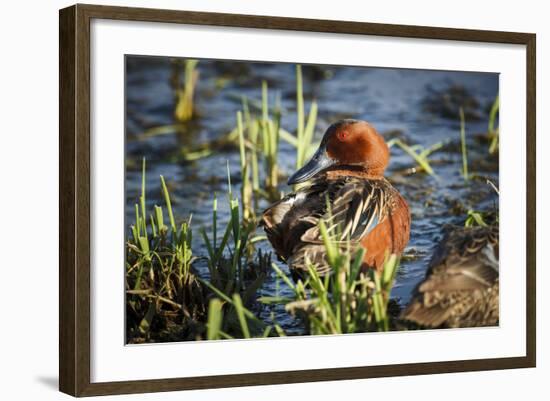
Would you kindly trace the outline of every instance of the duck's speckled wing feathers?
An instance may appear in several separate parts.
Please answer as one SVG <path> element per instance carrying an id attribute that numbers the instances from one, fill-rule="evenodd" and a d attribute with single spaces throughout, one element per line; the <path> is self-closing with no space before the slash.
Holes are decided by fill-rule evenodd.
<path id="1" fill-rule="evenodd" d="M 455 228 L 447 233 L 438 247 L 432 259 L 425 280 L 418 285 L 410 303 L 402 313 L 401 318 L 425 327 L 465 327 L 494 325 L 498 323 L 499 313 L 499 294 L 498 227 L 475 227 L 473 228 Z"/>
<path id="2" fill-rule="evenodd" d="M 308 186 L 290 194 L 264 212 L 262 222 L 268 237 L 278 255 L 289 264 L 292 270 L 307 270 L 307 259 L 315 264 L 320 274 L 325 274 L 328 270 L 323 243 L 318 225 L 319 219 L 323 219 L 329 232 L 344 244 L 349 242 L 355 247 L 374 227 L 385 219 L 392 207 L 394 188 L 385 180 L 367 180 L 356 177 L 342 177 L 335 179 L 317 179 Z"/>

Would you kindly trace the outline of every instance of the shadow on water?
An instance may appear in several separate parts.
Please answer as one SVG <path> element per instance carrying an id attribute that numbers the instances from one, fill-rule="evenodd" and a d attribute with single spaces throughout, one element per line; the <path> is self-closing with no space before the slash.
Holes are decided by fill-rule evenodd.
<path id="1" fill-rule="evenodd" d="M 315 99 L 319 106 L 318 121 L 315 134 L 319 139 L 328 125 L 339 118 L 350 117 L 368 120 L 389 140 L 395 138 L 426 148 L 441 141 L 443 147 L 429 156 L 437 177 L 414 172 L 412 159 L 395 146 L 391 148 L 392 157 L 387 175 L 409 203 L 412 216 L 411 237 L 391 296 L 402 304 L 408 302 L 412 290 L 423 277 L 434 246 L 440 238 L 444 226 L 448 224 L 463 224 L 467 210 L 494 210 L 498 205 L 498 196 L 487 180 L 498 186 L 498 155 L 489 155 L 485 136 L 490 106 L 498 92 L 498 74 L 483 73 L 321 66 L 304 66 L 304 92 L 307 100 Z M 141 187 L 140 158 L 145 157 L 148 163 L 147 186 L 147 208 L 163 202 L 158 178 L 161 174 L 167 179 L 175 215 L 182 220 L 193 214 L 193 227 L 209 226 L 214 192 L 221 199 L 227 191 L 226 168 L 228 162 L 232 183 L 237 186 L 240 182 L 239 153 L 235 147 L 221 147 L 213 155 L 193 161 L 184 161 L 180 155 L 191 146 L 214 140 L 225 135 L 235 127 L 235 112 L 240 110 L 242 95 L 257 102 L 261 99 L 260 87 L 263 79 L 270 84 L 270 105 L 279 97 L 283 112 L 282 127 L 296 127 L 294 64 L 242 63 L 200 60 L 199 64 L 200 76 L 195 95 L 198 118 L 167 133 L 145 137 L 141 134 L 153 127 L 178 124 L 174 119 L 175 101 L 171 85 L 172 65 L 169 58 L 128 57 L 127 61 L 126 172 L 126 222 L 132 221 L 134 206 Z M 468 155 L 475 176 L 466 183 L 461 175 L 460 128 L 457 108 L 465 106 Z M 299 323 L 285 312 L 283 305 L 263 307 L 259 316 L 267 321 L 273 312 L 278 323 L 289 333 L 299 333 Z M 292 174 L 296 150 L 282 141 L 279 158 L 282 175 Z M 290 289 L 272 275 L 259 291 L 263 296 L 290 295 Z M 206 250 L 198 235 L 193 245 L 193 254 L 206 255 Z M 220 201 L 218 214 L 221 221 L 228 221 L 228 210 L 224 202 Z M 262 242 L 257 245 L 264 251 L 272 251 L 268 243 Z M 199 259 L 195 267 L 206 274 L 206 268 Z M 269 205 L 264 200 L 259 206 L 260 211 Z M 291 188 L 281 185 L 281 191 L 289 192 Z"/>

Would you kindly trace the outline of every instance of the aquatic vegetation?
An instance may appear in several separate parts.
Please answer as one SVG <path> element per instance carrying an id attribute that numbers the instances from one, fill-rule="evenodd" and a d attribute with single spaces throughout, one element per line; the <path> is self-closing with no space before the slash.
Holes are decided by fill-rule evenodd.
<path id="1" fill-rule="evenodd" d="M 465 181 L 469 180 L 470 176 L 468 172 L 468 161 L 467 148 L 466 139 L 465 120 L 464 110 L 461 106 L 459 110 L 460 122 L 460 135 L 461 143 L 462 165 L 462 175 Z"/>
<path id="2" fill-rule="evenodd" d="M 258 263 L 253 263 L 254 249 L 252 242 L 252 236 L 256 226 L 255 222 L 244 218 L 240 212 L 239 200 L 234 196 L 229 182 L 228 200 L 230 209 L 230 218 L 219 242 L 218 231 L 217 198 L 213 201 L 211 238 L 205 228 L 200 231 L 207 249 L 207 262 L 210 275 L 209 279 L 199 279 L 221 302 L 222 310 L 214 303 L 215 309 L 209 313 L 223 314 L 223 318 L 210 316 L 208 320 L 214 322 L 208 336 L 217 338 L 221 337 L 228 338 L 237 333 L 247 339 L 252 331 L 257 336 L 259 331 L 263 332 L 266 325 L 244 306 L 250 305 L 256 301 L 256 293 L 267 277 L 267 272 L 271 259 L 270 253 L 266 255 L 259 251 L 256 255 Z"/>
<path id="3" fill-rule="evenodd" d="M 127 336 L 128 342 L 144 340 L 167 340 L 175 338 L 192 338 L 197 335 L 195 322 L 203 321 L 206 316 L 206 294 L 191 266 L 195 258 L 192 253 L 191 246 L 192 240 L 191 219 L 176 225 L 167 188 L 163 177 L 161 176 L 162 189 L 165 200 L 165 208 L 155 205 L 151 214 L 147 217 L 146 204 L 145 171 L 146 165 L 143 159 L 141 192 L 139 203 L 135 205 L 136 214 L 134 223 L 131 227 L 131 235 L 127 241 L 126 252 Z M 169 225 L 164 222 L 164 209 L 168 214 Z M 182 322 L 180 326 L 174 325 L 175 320 Z"/>
<path id="4" fill-rule="evenodd" d="M 491 107 L 489 116 L 488 129 L 488 133 L 491 140 L 489 150 L 489 154 L 493 154 L 498 150 L 499 140 L 499 127 L 495 127 L 495 123 L 497 115 L 499 111 L 499 95 L 498 93 Z"/>
<path id="5" fill-rule="evenodd" d="M 252 180 L 251 185 L 246 184 L 245 195 L 242 199 L 247 216 L 252 215 L 253 209 L 249 207 L 252 203 L 257 207 L 259 196 L 272 201 L 282 198 L 279 189 L 279 143 L 281 139 L 296 148 L 296 168 L 301 167 L 319 145 L 313 141 L 318 109 L 317 103 L 313 101 L 306 115 L 304 104 L 302 70 L 300 64 L 296 68 L 296 108 L 297 122 L 295 136 L 281 126 L 282 112 L 278 96 L 274 107 L 269 106 L 269 89 L 266 81 L 262 81 L 260 102 L 241 96 L 242 109 L 238 114 L 235 128 L 228 133 L 203 143 L 182 147 L 178 155 L 179 160 L 194 161 L 211 156 L 230 145 L 238 146 L 241 158 L 242 173 L 248 173 L 242 175 L 246 182 Z M 176 119 L 181 122 L 187 121 L 193 116 L 193 89 L 197 79 L 196 60 L 185 60 L 185 85 L 176 89 L 177 96 Z M 149 128 L 140 135 L 141 139 L 162 135 L 185 132 L 185 124 L 171 124 Z M 263 175 L 259 168 L 259 158 L 263 159 Z M 258 111 L 259 116 L 250 110 L 251 105 Z M 262 183 L 260 176 L 264 178 Z"/>
<path id="6" fill-rule="evenodd" d="M 500 191 L 499 189 L 491 180 L 487 179 L 487 184 L 491 186 L 497 195 L 500 195 Z"/>
<path id="7" fill-rule="evenodd" d="M 259 187 L 259 172 L 257 166 L 256 153 L 251 160 L 253 172 L 253 187 L 255 192 L 272 201 L 280 199 L 281 195 L 278 188 L 280 171 L 278 163 L 279 146 L 280 138 L 296 148 L 296 169 L 300 168 L 313 153 L 318 145 L 313 143 L 318 107 L 315 101 L 311 103 L 309 113 L 305 113 L 303 90 L 303 81 L 301 65 L 296 65 L 296 108 L 297 122 L 295 135 L 281 127 L 281 108 L 278 100 L 273 110 L 269 105 L 268 86 L 266 81 L 262 81 L 261 100 L 260 109 L 261 117 L 253 117 L 248 109 L 249 99 L 243 98 L 243 112 L 246 118 L 245 130 L 248 134 L 248 140 L 253 151 L 259 152 L 264 160 L 264 173 L 265 179 L 264 188 Z"/>
<path id="8" fill-rule="evenodd" d="M 395 138 L 387 142 L 388 147 L 395 145 L 400 148 L 416 162 L 421 169 L 433 177 L 437 177 L 437 175 L 434 171 L 430 164 L 429 157 L 430 155 L 443 147 L 443 142 L 439 142 L 427 148 L 424 148 L 420 145 L 408 145 L 404 142 L 397 138 Z"/>
<path id="9" fill-rule="evenodd" d="M 251 237 L 256 227 L 255 221 L 246 220 L 240 213 L 240 202 L 233 194 L 230 186 L 228 197 L 230 212 L 230 218 L 226 225 L 220 242 L 218 234 L 217 199 L 214 199 L 212 214 L 212 230 L 210 239 L 205 228 L 201 228 L 201 234 L 208 252 L 207 261 L 210 274 L 210 283 L 219 289 L 223 289 L 226 294 L 230 294 L 234 291 L 241 291 L 247 289 L 247 283 L 245 276 L 254 274 L 257 279 L 265 278 L 265 268 L 258 271 L 247 271 L 253 248 L 251 242 Z"/>
<path id="10" fill-rule="evenodd" d="M 241 175 L 243 179 L 242 197 L 243 209 L 246 219 L 254 215 L 254 209 L 258 204 L 259 198 L 265 198 L 269 200 L 279 199 L 281 195 L 278 190 L 279 180 L 279 172 L 278 159 L 281 115 L 279 101 L 271 114 L 268 98 L 268 87 L 266 81 L 262 82 L 260 115 L 253 114 L 249 109 L 250 100 L 245 97 L 242 98 L 242 111 L 237 112 L 237 125 L 227 138 L 231 140 L 234 131 L 238 142 L 241 167 Z M 263 172 L 260 171 L 260 158 L 263 162 Z"/>
<path id="11" fill-rule="evenodd" d="M 260 179 L 258 159 L 258 148 L 259 144 L 258 140 L 259 136 L 259 125 L 254 123 L 253 123 L 248 104 L 247 98 L 243 96 L 242 100 L 243 112 L 245 121 L 246 131 L 248 135 L 248 139 L 250 142 L 250 162 L 252 178 L 252 188 L 254 195 L 254 207 L 257 207 L 257 198 L 256 194 L 258 194 L 260 190 Z M 244 133 L 243 138 L 244 140 Z"/>
<path id="12" fill-rule="evenodd" d="M 243 127 L 242 114 L 239 110 L 237 113 L 237 128 L 239 140 L 239 145 L 240 165 L 242 182 L 241 185 L 241 197 L 243 218 L 247 220 L 255 219 L 255 213 L 252 196 L 253 196 L 252 189 L 252 184 L 250 180 L 250 169 L 251 157 L 247 153 L 245 145 L 244 132 Z M 256 152 L 254 148 L 251 153 L 255 154 Z"/>
<path id="13" fill-rule="evenodd" d="M 194 115 L 194 96 L 195 88 L 199 75 L 197 68 L 198 60 L 191 59 L 187 59 L 182 62 L 178 60 L 175 63 L 174 90 L 176 100 L 176 104 L 174 112 L 174 116 L 177 121 L 184 123 L 192 119 Z M 180 77 L 181 64 L 183 64 L 183 81 Z"/>
<path id="14" fill-rule="evenodd" d="M 262 81 L 262 104 L 261 117 L 259 123 L 262 141 L 262 146 L 261 148 L 264 160 L 265 170 L 265 190 L 269 199 L 276 199 L 281 196 L 278 192 L 278 179 L 279 175 L 278 158 L 280 131 L 280 125 L 281 117 L 280 106 L 276 105 L 274 112 L 274 117 L 270 119 L 270 112 L 268 100 L 268 89 L 267 82 Z"/>
<path id="15" fill-rule="evenodd" d="M 192 251 L 192 236 L 191 218 L 178 225 L 173 214 L 170 196 L 164 177 L 160 176 L 162 193 L 165 203 L 165 208 L 155 205 L 151 214 L 147 218 L 146 211 L 145 186 L 146 164 L 143 159 L 141 193 L 135 206 L 136 216 L 126 248 L 127 338 L 128 342 L 151 341 L 172 341 L 190 339 L 203 339 L 209 319 L 213 319 L 209 311 L 213 296 L 217 298 L 225 311 L 221 324 L 226 335 L 236 334 L 243 335 L 263 331 L 265 324 L 244 307 L 256 301 L 256 292 L 265 280 L 271 259 L 270 254 L 254 253 L 251 238 L 256 223 L 241 219 L 238 200 L 229 191 L 230 217 L 220 242 L 218 234 L 217 199 L 213 202 L 211 239 L 203 228 L 201 233 L 208 251 L 207 259 L 210 279 L 201 278 L 193 266 L 197 258 Z M 247 328 L 243 326 L 243 316 L 246 316 Z M 165 210 L 169 217 L 165 223 Z M 214 311 L 218 306 L 214 303 Z"/>
<path id="16" fill-rule="evenodd" d="M 481 227 L 494 226 L 499 224 L 499 218 L 498 207 L 495 203 L 494 209 L 479 210 L 470 209 L 466 211 L 466 217 L 464 221 L 464 227 L 474 227 L 479 226 Z M 496 191 L 496 188 L 492 182 L 488 182 L 494 187 Z"/>
<path id="17" fill-rule="evenodd" d="M 468 210 L 467 213 L 467 217 L 465 221 L 464 226 L 467 227 L 479 226 L 484 227 L 488 226 L 488 225 L 485 221 L 483 212 L 472 210 Z"/>
<path id="18" fill-rule="evenodd" d="M 317 104 L 314 100 L 311 104 L 309 112 L 307 116 L 307 122 L 304 108 L 303 85 L 302 70 L 301 65 L 296 65 L 296 94 L 297 116 L 296 141 L 296 169 L 300 169 L 314 152 L 317 146 L 312 144 L 314 131 L 317 118 Z"/>

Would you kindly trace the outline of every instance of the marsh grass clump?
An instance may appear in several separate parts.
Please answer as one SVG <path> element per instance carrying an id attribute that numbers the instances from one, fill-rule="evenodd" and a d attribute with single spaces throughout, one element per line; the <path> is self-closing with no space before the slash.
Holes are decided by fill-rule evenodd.
<path id="1" fill-rule="evenodd" d="M 176 157 L 180 160 L 190 162 L 211 156 L 228 147 L 239 147 L 241 174 L 243 178 L 242 200 L 245 219 L 254 218 L 254 210 L 262 198 L 271 201 L 279 200 L 283 195 L 279 189 L 281 170 L 279 164 L 280 141 L 283 140 L 296 149 L 296 168 L 300 168 L 319 145 L 313 141 L 317 117 L 318 107 L 316 102 L 312 101 L 307 115 L 305 109 L 302 70 L 300 64 L 296 68 L 296 114 L 297 118 L 295 135 L 281 126 L 282 112 L 280 96 L 276 96 L 274 106 L 270 106 L 268 83 L 262 80 L 260 101 L 241 96 L 242 109 L 236 113 L 236 126 L 229 132 L 215 139 L 202 143 L 182 146 Z M 176 97 L 175 118 L 180 123 L 150 128 L 139 137 L 145 139 L 156 136 L 185 132 L 185 123 L 193 117 L 193 96 L 198 74 L 196 67 L 198 60 L 175 61 L 175 73 L 173 79 Z M 183 85 L 179 76 L 183 64 Z"/>
<path id="2" fill-rule="evenodd" d="M 271 118 L 270 113 L 268 94 L 268 89 L 267 82 L 262 81 L 262 104 L 261 117 L 257 123 L 259 127 L 261 142 L 261 147 L 256 148 L 260 150 L 264 160 L 265 172 L 264 170 L 265 182 L 265 194 L 269 200 L 279 199 L 280 195 L 278 191 L 279 177 L 279 171 L 278 158 L 281 124 L 281 108 L 278 100 Z M 259 183 L 259 176 L 254 180 Z M 259 186 L 257 191 L 260 191 Z"/>
<path id="3" fill-rule="evenodd" d="M 262 81 L 261 94 L 261 102 L 259 106 L 260 115 L 256 116 L 250 111 L 248 99 L 243 98 L 243 107 L 244 123 L 243 128 L 244 134 L 239 136 L 239 147 L 243 150 L 243 140 L 251 151 L 250 164 L 252 172 L 252 188 L 257 197 L 262 197 L 272 201 L 280 199 L 282 195 L 278 189 L 279 183 L 280 169 L 278 161 L 279 157 L 280 140 L 282 139 L 296 149 L 296 169 L 300 168 L 313 153 L 319 144 L 313 143 L 318 107 L 316 101 L 312 102 L 308 113 L 306 115 L 303 91 L 303 81 L 301 65 L 296 65 L 296 113 L 297 121 L 295 135 L 284 129 L 281 125 L 282 112 L 279 97 L 275 103 L 275 107 L 271 108 L 269 104 L 269 89 L 266 81 Z M 263 159 L 264 169 L 263 173 L 264 179 L 262 188 L 258 164 L 258 158 Z M 241 162 L 246 159 L 241 150 Z"/>
<path id="4" fill-rule="evenodd" d="M 217 198 L 213 199 L 212 226 L 210 235 L 204 227 L 201 232 L 208 254 L 206 258 L 209 272 L 209 279 L 198 279 L 209 290 L 216 301 L 210 301 L 210 306 L 215 307 L 209 312 L 208 323 L 208 338 L 214 339 L 227 338 L 248 338 L 252 336 L 257 337 L 264 334 L 266 325 L 247 308 L 256 304 L 257 292 L 267 277 L 271 256 L 260 251 L 256 252 L 253 244 L 252 237 L 256 227 L 255 221 L 245 218 L 241 212 L 239 200 L 233 194 L 228 170 L 229 191 L 228 198 L 230 213 L 230 218 L 225 227 L 220 233 L 221 239 L 218 231 Z"/>
<path id="5" fill-rule="evenodd" d="M 229 189 L 229 197 L 230 217 L 220 238 L 218 231 L 217 200 L 214 199 L 212 215 L 212 229 L 210 236 L 205 228 L 201 228 L 201 235 L 206 246 L 208 254 L 207 261 L 210 277 L 209 282 L 215 287 L 228 295 L 235 291 L 245 291 L 249 285 L 255 288 L 259 286 L 265 278 L 268 264 L 264 260 L 264 255 L 260 255 L 259 259 L 261 263 L 258 271 L 252 271 L 249 263 L 252 259 L 255 251 L 252 241 L 252 236 L 255 231 L 256 225 L 254 221 L 245 220 L 241 215 L 239 201 Z M 259 282 L 249 283 L 251 278 Z"/>
<path id="6" fill-rule="evenodd" d="M 279 182 L 281 174 L 279 159 L 280 141 L 283 140 L 296 149 L 296 168 L 300 168 L 313 153 L 318 146 L 313 140 L 317 119 L 318 105 L 313 100 L 306 115 L 303 91 L 302 68 L 299 64 L 296 68 L 296 115 L 297 119 L 295 135 L 281 126 L 282 110 L 279 95 L 275 99 L 275 105 L 271 106 L 269 100 L 269 89 L 266 80 L 261 83 L 261 101 L 241 97 L 242 109 L 237 113 L 235 128 L 222 137 L 203 144 L 196 145 L 191 149 L 184 149 L 179 157 L 187 161 L 191 161 L 210 156 L 220 149 L 232 144 L 238 146 L 240 157 L 241 174 L 245 186 L 242 199 L 246 219 L 254 215 L 251 205 L 257 206 L 260 198 L 274 201 L 279 199 L 283 196 L 279 189 Z M 171 132 L 169 126 L 165 132 Z"/>
<path id="7" fill-rule="evenodd" d="M 236 113 L 236 127 L 227 135 L 227 139 L 235 139 L 239 149 L 241 173 L 243 181 L 242 195 L 243 211 L 247 220 L 255 215 L 254 210 L 257 206 L 261 198 L 273 201 L 282 198 L 278 188 L 280 172 L 278 162 L 279 145 L 281 134 L 281 112 L 280 101 L 277 97 L 275 108 L 270 108 L 269 103 L 267 82 L 263 81 L 261 89 L 261 102 L 253 107 L 257 110 L 252 111 L 250 105 L 255 103 L 245 97 L 241 98 L 242 110 Z M 263 171 L 259 168 L 263 163 Z"/>
<path id="8" fill-rule="evenodd" d="M 195 259 L 191 249 L 192 240 L 191 219 L 176 225 L 166 184 L 161 175 L 161 183 L 166 208 L 155 205 L 151 214 L 147 217 L 145 193 L 145 160 L 143 160 L 141 193 L 139 203 L 135 205 L 136 214 L 134 223 L 131 227 L 131 235 L 128 239 L 126 249 L 126 268 L 125 281 L 127 301 L 127 342 L 152 341 L 169 341 L 178 338 L 190 339 L 201 334 L 201 329 L 197 324 L 206 318 L 207 295 L 192 268 L 192 264 Z M 165 222 L 165 209 L 168 214 L 168 223 Z"/>
<path id="9" fill-rule="evenodd" d="M 499 219 L 498 202 L 495 202 L 494 206 L 492 210 L 487 210 L 479 211 L 481 210 L 468 209 L 466 212 L 466 217 L 464 221 L 464 227 L 472 227 L 479 226 L 484 227 L 491 226 L 499 224 Z M 487 184 L 493 189 L 497 196 L 500 196 L 500 192 L 498 188 L 491 180 L 487 180 Z"/>
<path id="10" fill-rule="evenodd" d="M 315 101 L 311 103 L 309 112 L 307 115 L 307 123 L 306 120 L 306 115 L 304 106 L 303 85 L 303 78 L 301 65 L 296 65 L 296 103 L 297 107 L 296 150 L 296 169 L 301 168 L 313 153 L 317 147 L 312 144 L 316 124 L 318 107 Z"/>
<path id="11" fill-rule="evenodd" d="M 208 322 L 220 304 L 222 316 L 220 324 L 225 337 L 230 336 L 242 337 L 264 335 L 265 325 L 246 307 L 256 302 L 256 293 L 267 277 L 272 255 L 255 251 L 251 236 L 255 228 L 255 222 L 242 218 L 238 199 L 233 196 L 230 182 L 228 198 L 230 209 L 230 218 L 226 225 L 221 238 L 218 233 L 217 198 L 213 203 L 211 236 L 202 228 L 201 233 L 208 251 L 206 258 L 209 274 L 209 278 L 201 277 L 195 269 L 193 263 L 199 259 L 192 252 L 193 235 L 190 218 L 180 224 L 176 223 L 167 186 L 164 177 L 160 177 L 165 207 L 156 205 L 148 216 L 146 210 L 146 189 L 145 185 L 146 163 L 143 159 L 141 193 L 135 208 L 135 219 L 126 248 L 127 342 L 199 340 L 209 336 L 218 336 L 207 332 Z M 209 305 L 215 308 L 210 312 Z"/>

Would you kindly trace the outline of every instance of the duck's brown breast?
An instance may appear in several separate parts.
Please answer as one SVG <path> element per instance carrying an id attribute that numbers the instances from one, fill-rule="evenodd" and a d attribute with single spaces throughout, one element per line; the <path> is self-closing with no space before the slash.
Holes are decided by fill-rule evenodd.
<path id="1" fill-rule="evenodd" d="M 366 251 L 363 261 L 364 267 L 369 268 L 382 269 L 387 254 L 394 254 L 401 255 L 410 238 L 410 229 L 411 221 L 409 208 L 407 203 L 399 193 L 395 191 L 393 196 L 395 201 L 388 214 L 387 218 L 380 223 L 367 235 L 361 241 L 361 245 Z"/>

